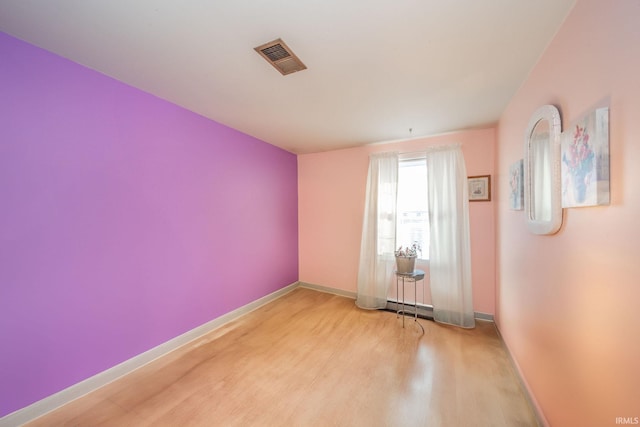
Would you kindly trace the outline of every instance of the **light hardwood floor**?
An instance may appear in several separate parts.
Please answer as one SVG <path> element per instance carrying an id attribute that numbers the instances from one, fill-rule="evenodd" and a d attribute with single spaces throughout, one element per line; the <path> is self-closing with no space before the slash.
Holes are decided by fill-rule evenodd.
<path id="1" fill-rule="evenodd" d="M 419 318 L 425 333 L 407 317 L 404 330 L 395 313 L 359 310 L 351 299 L 302 288 L 298 289 L 194 341 L 188 345 L 94 392 L 32 422 L 29 426 L 414 426 L 536 426 L 535 420 L 492 322 L 477 322 L 476 329 L 468 330 L 441 325 Z"/>

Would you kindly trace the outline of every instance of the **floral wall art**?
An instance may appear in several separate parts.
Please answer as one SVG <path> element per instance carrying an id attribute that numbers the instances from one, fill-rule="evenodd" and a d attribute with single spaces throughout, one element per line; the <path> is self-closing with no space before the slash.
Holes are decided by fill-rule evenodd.
<path id="1" fill-rule="evenodd" d="M 523 210 L 524 206 L 524 185 L 523 178 L 524 174 L 523 169 L 524 164 L 522 158 L 510 166 L 509 175 L 509 187 L 510 191 L 509 204 L 511 210 Z"/>
<path id="2" fill-rule="evenodd" d="M 562 207 L 566 208 L 605 205 L 609 204 L 610 199 L 609 178 L 609 108 L 598 108 L 583 117 L 562 133 L 561 148 L 562 198 Z"/>

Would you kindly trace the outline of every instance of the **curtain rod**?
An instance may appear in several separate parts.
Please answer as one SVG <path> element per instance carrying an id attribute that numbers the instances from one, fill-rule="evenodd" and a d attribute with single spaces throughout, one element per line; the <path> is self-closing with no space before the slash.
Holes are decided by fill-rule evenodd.
<path id="1" fill-rule="evenodd" d="M 432 146 L 427 147 L 419 151 L 403 152 L 398 152 L 398 155 L 404 157 L 409 157 L 413 156 L 417 157 L 426 155 L 427 153 L 460 147 L 463 145 L 460 143 L 452 143 L 450 144 L 443 144 Z"/>
<path id="2" fill-rule="evenodd" d="M 409 151 L 405 152 L 394 150 L 396 151 L 378 151 L 370 153 L 369 157 L 373 156 L 393 154 L 397 155 L 399 157 L 403 157 L 408 159 L 415 158 L 420 158 L 426 156 L 426 154 L 433 152 L 449 150 L 456 148 L 460 148 L 462 145 L 462 143 L 451 143 L 447 144 L 442 144 L 426 147 L 424 149 L 417 151 Z"/>

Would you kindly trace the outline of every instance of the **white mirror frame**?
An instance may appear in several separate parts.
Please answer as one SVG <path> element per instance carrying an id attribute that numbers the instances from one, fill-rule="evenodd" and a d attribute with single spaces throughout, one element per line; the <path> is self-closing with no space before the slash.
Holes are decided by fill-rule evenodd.
<path id="1" fill-rule="evenodd" d="M 561 170 L 560 147 L 561 121 L 558 109 L 552 105 L 544 105 L 536 110 L 530 120 L 525 133 L 524 156 L 524 207 L 528 229 L 535 234 L 546 235 L 556 233 L 562 225 L 561 186 Z M 551 196 L 550 203 L 552 217 L 548 220 L 535 219 L 533 213 L 531 168 L 535 159 L 532 154 L 531 135 L 537 123 L 542 120 L 547 120 L 549 124 L 550 140 L 551 188 Z"/>

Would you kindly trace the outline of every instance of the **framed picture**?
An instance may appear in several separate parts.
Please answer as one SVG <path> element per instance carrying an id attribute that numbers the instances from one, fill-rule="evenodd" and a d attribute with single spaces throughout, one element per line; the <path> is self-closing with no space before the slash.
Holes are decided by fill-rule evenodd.
<path id="1" fill-rule="evenodd" d="M 491 201 L 491 186 L 490 175 L 484 175 L 482 176 L 472 176 L 468 177 L 468 185 L 469 201 Z"/>
<path id="2" fill-rule="evenodd" d="M 561 165 L 562 187 L 562 208 L 568 208 L 605 205 L 610 204 L 609 149 L 609 108 L 597 108 L 577 121 L 561 135 Z"/>
<path id="3" fill-rule="evenodd" d="M 509 183 L 510 193 L 509 204 L 511 210 L 523 210 L 524 206 L 524 183 L 523 179 L 524 175 L 523 163 L 523 159 L 521 159 L 511 165 L 509 171 Z"/>

